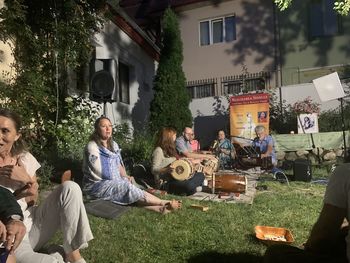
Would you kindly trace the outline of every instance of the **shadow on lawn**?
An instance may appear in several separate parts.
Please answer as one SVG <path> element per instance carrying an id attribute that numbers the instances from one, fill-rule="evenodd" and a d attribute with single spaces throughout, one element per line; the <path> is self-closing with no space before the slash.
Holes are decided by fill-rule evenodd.
<path id="1" fill-rule="evenodd" d="M 263 257 L 261 256 L 256 255 L 247 253 L 231 253 L 225 254 L 212 251 L 208 251 L 197 255 L 190 258 L 187 262 L 190 263 L 207 263 L 211 262 L 222 263 L 232 263 L 258 263 L 262 262 Z"/>

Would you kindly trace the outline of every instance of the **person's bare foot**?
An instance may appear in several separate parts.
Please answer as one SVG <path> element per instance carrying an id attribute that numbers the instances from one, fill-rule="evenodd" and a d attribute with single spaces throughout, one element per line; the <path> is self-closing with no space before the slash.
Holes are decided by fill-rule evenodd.
<path id="1" fill-rule="evenodd" d="M 176 210 L 177 210 L 181 208 L 182 204 L 183 203 L 179 200 L 177 200 L 173 199 L 173 200 L 165 204 L 166 209 L 171 210 L 169 211 Z"/>

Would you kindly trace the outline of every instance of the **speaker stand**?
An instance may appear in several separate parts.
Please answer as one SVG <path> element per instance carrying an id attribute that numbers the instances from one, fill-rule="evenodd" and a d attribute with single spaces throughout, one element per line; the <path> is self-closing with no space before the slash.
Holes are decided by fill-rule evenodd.
<path id="1" fill-rule="evenodd" d="M 338 99 L 340 100 L 340 103 L 341 112 L 342 128 L 343 137 L 344 151 L 344 162 L 345 162 L 349 161 L 347 159 L 347 148 L 346 143 L 345 126 L 344 116 L 343 103 L 343 97 Z"/>
<path id="2" fill-rule="evenodd" d="M 107 113 L 107 108 L 106 103 L 108 102 L 104 101 L 103 104 L 103 115 L 106 116 L 108 115 L 106 115 Z"/>

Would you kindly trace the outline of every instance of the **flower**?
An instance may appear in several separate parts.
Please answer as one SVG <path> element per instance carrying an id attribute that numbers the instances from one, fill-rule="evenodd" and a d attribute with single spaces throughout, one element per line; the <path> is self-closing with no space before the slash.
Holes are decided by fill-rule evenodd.
<path id="1" fill-rule="evenodd" d="M 305 99 L 304 100 L 295 102 L 292 106 L 292 109 L 298 114 L 307 113 L 305 114 L 317 113 L 317 115 L 320 111 L 320 104 L 312 101 L 311 97 L 310 96 Z"/>

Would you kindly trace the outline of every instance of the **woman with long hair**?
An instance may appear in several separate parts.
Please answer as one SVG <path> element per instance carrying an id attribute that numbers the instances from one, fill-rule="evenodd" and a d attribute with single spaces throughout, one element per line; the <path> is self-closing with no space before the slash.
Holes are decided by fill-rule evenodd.
<path id="1" fill-rule="evenodd" d="M 131 178 L 127 174 L 123 162 L 121 154 L 121 150 L 116 142 L 112 138 L 113 127 L 111 121 L 106 117 L 102 116 L 96 120 L 94 127 L 94 131 L 85 149 L 84 155 L 83 168 L 84 177 L 83 178 L 83 189 L 86 194 L 93 198 L 98 199 L 108 200 L 115 203 L 123 205 L 136 204 L 144 207 L 150 210 L 165 214 L 177 209 L 181 207 L 181 202 L 176 200 L 163 200 L 147 192 L 140 189 L 133 184 Z"/>
<path id="2" fill-rule="evenodd" d="M 151 169 L 155 179 L 155 182 L 158 188 L 168 191 L 169 193 L 181 195 L 193 195 L 202 184 L 205 178 L 203 173 L 195 172 L 192 177 L 186 180 L 181 181 L 174 179 L 171 175 L 175 167 L 172 167 L 172 163 L 180 158 L 177 154 L 175 141 L 176 139 L 176 129 L 169 127 L 164 127 L 159 131 L 156 142 L 154 150 L 152 156 L 152 165 Z"/>

